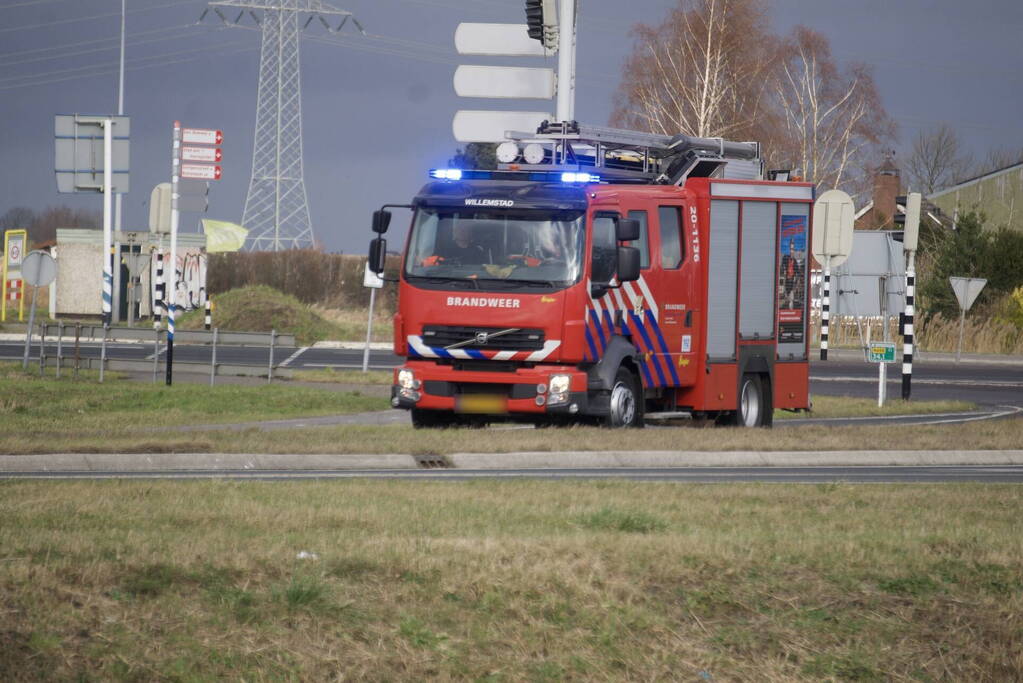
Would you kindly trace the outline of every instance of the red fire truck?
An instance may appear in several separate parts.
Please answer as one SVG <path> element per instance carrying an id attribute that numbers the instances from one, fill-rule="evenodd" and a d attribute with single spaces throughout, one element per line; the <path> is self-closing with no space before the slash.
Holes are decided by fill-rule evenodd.
<path id="1" fill-rule="evenodd" d="M 437 169 L 410 205 L 388 205 L 374 214 L 369 269 L 382 274 L 391 207 L 411 208 L 413 216 L 401 263 L 397 312 L 394 319 L 394 350 L 407 360 L 395 372 L 392 406 L 409 410 L 416 427 L 443 427 L 514 419 L 543 425 L 589 419 L 611 427 L 642 427 L 645 416 L 689 413 L 694 419 L 749 426 L 770 426 L 774 408 L 798 410 L 809 408 L 807 263 L 814 188 L 807 183 L 763 179 L 757 144 L 682 136 L 668 137 L 574 124 L 545 124 L 534 134 L 517 134 L 503 158 L 511 158 L 523 143 L 529 163 L 503 162 L 496 171 Z"/>

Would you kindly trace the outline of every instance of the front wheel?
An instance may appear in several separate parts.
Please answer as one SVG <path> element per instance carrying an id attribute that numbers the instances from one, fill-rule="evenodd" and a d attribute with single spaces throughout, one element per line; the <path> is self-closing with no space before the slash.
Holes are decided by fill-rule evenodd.
<path id="1" fill-rule="evenodd" d="M 628 427 L 639 428 L 643 427 L 642 400 L 641 388 L 636 376 L 624 367 L 618 369 L 612 388 L 610 399 L 610 411 L 608 415 L 603 421 L 604 426 L 614 428 Z"/>

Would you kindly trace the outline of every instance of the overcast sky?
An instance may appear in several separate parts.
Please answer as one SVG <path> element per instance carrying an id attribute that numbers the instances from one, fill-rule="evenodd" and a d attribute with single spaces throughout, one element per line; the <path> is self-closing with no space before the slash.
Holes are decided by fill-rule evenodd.
<path id="1" fill-rule="evenodd" d="M 534 109 L 536 103 L 464 100 L 453 95 L 452 76 L 457 63 L 541 65 L 544 60 L 499 61 L 457 56 L 452 39 L 458 22 L 524 22 L 523 0 L 336 0 L 333 6 L 354 11 L 370 37 L 347 31 L 342 43 L 320 43 L 326 32 L 311 29 L 302 49 L 306 186 L 315 233 L 327 250 L 366 253 L 370 213 L 381 204 L 406 202 L 426 180 L 428 168 L 444 164 L 457 148 L 450 122 L 456 109 Z M 898 123 L 902 151 L 919 131 L 947 121 L 980 159 L 994 146 L 1023 147 L 1023 49 L 1023 4 L 1017 0 L 774 0 L 772 28 L 782 34 L 800 22 L 827 35 L 838 60 L 871 63 L 886 108 Z M 170 176 L 170 129 L 175 118 L 193 127 L 216 127 L 225 131 L 223 178 L 212 190 L 209 217 L 240 222 L 249 178 L 255 114 L 259 33 L 220 27 L 211 19 L 195 24 L 206 4 L 203 0 L 129 0 L 125 112 L 132 117 L 132 191 L 125 196 L 125 229 L 146 229 L 150 189 Z M 57 194 L 53 170 L 53 115 L 116 113 L 119 0 L 0 0 L 0 213 L 18 204 L 39 210 L 54 204 L 101 208 L 99 196 Z M 576 113 L 580 121 L 606 125 L 621 64 L 633 44 L 628 29 L 637 22 L 657 23 L 675 0 L 581 0 Z M 181 228 L 194 231 L 197 222 L 188 216 Z M 393 240 L 399 239 L 403 220 L 397 220 Z"/>

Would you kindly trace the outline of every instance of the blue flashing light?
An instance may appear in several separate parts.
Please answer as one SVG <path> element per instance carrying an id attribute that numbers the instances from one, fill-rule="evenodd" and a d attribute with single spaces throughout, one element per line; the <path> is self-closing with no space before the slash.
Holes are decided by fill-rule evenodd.
<path id="1" fill-rule="evenodd" d="M 567 172 L 561 174 L 561 181 L 564 183 L 594 183 L 599 182 L 600 177 L 586 172 Z"/>
<path id="2" fill-rule="evenodd" d="M 430 172 L 430 176 L 437 179 L 454 180 L 462 180 L 462 169 L 432 169 Z"/>

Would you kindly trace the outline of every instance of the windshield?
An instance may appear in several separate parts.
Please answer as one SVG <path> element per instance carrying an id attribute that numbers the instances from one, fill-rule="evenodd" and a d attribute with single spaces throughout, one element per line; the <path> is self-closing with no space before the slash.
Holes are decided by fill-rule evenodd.
<path id="1" fill-rule="evenodd" d="M 466 285 L 480 287 L 501 286 L 497 281 L 549 287 L 566 286 L 577 281 L 581 274 L 584 240 L 583 211 L 522 210 L 518 211 L 420 207 L 416 212 L 405 269 L 406 276 L 461 281 Z"/>

